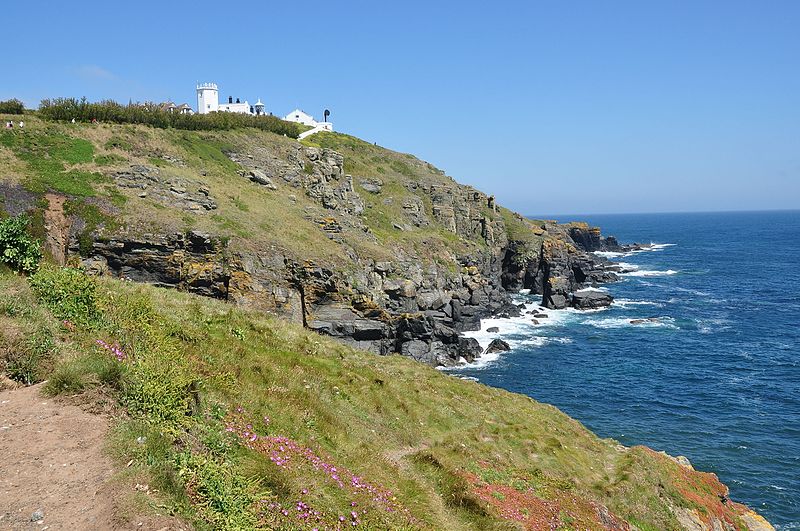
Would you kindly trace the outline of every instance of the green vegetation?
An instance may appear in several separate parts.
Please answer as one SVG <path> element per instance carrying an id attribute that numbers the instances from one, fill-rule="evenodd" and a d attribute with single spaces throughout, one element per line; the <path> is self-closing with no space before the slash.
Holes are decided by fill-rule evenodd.
<path id="1" fill-rule="evenodd" d="M 0 272 L 0 374 L 25 385 L 40 382 L 51 373 L 59 352 L 55 339 L 56 322 L 47 310 L 38 306 L 23 277 Z"/>
<path id="2" fill-rule="evenodd" d="M 0 101 L 0 114 L 8 114 L 19 115 L 23 114 L 25 110 L 23 102 L 17 99 L 9 99 L 11 100 Z"/>
<path id="3" fill-rule="evenodd" d="M 48 120 L 69 121 L 73 119 L 82 122 L 100 121 L 121 124 L 142 124 L 160 128 L 169 128 L 189 130 L 227 130 L 245 128 L 253 128 L 295 138 L 299 135 L 300 130 L 295 123 L 285 121 L 273 116 L 255 116 L 224 112 L 193 115 L 169 112 L 161 109 L 160 105 L 153 103 L 131 103 L 126 106 L 110 100 L 95 102 L 89 102 L 84 98 L 80 100 L 73 98 L 57 98 L 52 100 L 48 99 L 42 101 L 39 108 L 39 115 Z"/>
<path id="4" fill-rule="evenodd" d="M 58 132 L 27 131 L 23 133 L 12 131 L 3 131 L 0 135 L 0 145 L 9 148 L 19 159 L 27 164 L 29 171 L 29 177 L 25 184 L 28 189 L 37 193 L 43 193 L 52 190 L 70 195 L 84 197 L 96 195 L 91 183 L 103 182 L 103 178 L 100 174 L 76 169 L 67 169 L 67 165 L 74 165 L 93 162 L 94 145 L 85 140 L 71 137 Z"/>
<path id="5" fill-rule="evenodd" d="M 399 356 L 379 357 L 350 348 L 263 313 L 173 291 L 86 276 L 81 269 L 42 267 L 28 278 L 0 269 L 0 370 L 4 376 L 25 384 L 48 380 L 45 390 L 52 395 L 82 394 L 84 400 L 109 396 L 118 412 L 110 449 L 122 465 L 121 480 L 151 485 L 143 501 L 191 521 L 199 529 L 300 529 L 350 527 L 369 529 L 517 529 L 539 525 L 567 529 L 599 529 L 597 505 L 643 529 L 677 529 L 678 523 L 668 506 L 721 510 L 735 523 L 734 508 L 720 505 L 719 483 L 644 449 L 622 449 L 613 441 L 601 440 L 554 408 L 521 396 L 454 378 Z M 425 162 L 348 136 L 330 133 L 315 134 L 303 144 L 338 150 L 366 206 L 358 226 L 348 228 L 344 213 L 323 208 L 302 190 L 275 178 L 276 191 L 249 181 L 230 157 L 297 154 L 296 178 L 316 174 L 295 142 L 271 132 L 254 129 L 187 131 L 174 126 L 56 123 L 31 117 L 25 131 L 0 133 L 0 159 L 10 170 L 2 184 L 22 198 L 8 197 L 29 209 L 29 223 L 4 219 L 13 230 L 0 242 L 20 251 L 37 244 L 29 234 L 42 236 L 46 192 L 65 193 L 64 216 L 84 220 L 78 241 L 82 254 L 90 252 L 94 233 L 124 226 L 127 235 L 170 234 L 190 227 L 209 232 L 236 251 L 280 250 L 288 258 L 348 268 L 350 251 L 379 260 L 400 248 L 405 254 L 457 269 L 456 257 L 486 246 L 481 237 L 452 233 L 434 216 L 429 190 L 453 188 L 453 181 Z M 203 187 L 219 206 L 213 211 L 178 209 L 139 188 L 116 187 L 108 167 L 149 163 L 159 167 L 148 176 L 162 184 L 191 183 L 193 192 Z M 507 212 L 486 209 L 475 214 L 503 220 L 509 236 L 534 252 L 544 233 L 540 225 Z M 349 252 L 320 228 L 339 223 Z M 422 212 L 426 217 L 416 227 L 406 210 Z M 381 185 L 364 188 L 367 179 Z"/>
<path id="6" fill-rule="evenodd" d="M 205 164 L 213 164 L 219 167 L 224 171 L 234 173 L 239 168 L 237 164 L 231 161 L 225 154 L 226 151 L 232 151 L 231 145 L 213 138 L 204 137 L 196 133 L 182 132 L 173 137 L 174 144 L 181 147 L 192 157 L 195 157 Z"/>
<path id="7" fill-rule="evenodd" d="M 591 529 L 600 528 L 593 503 L 605 504 L 618 516 L 657 529 L 678 529 L 677 522 L 663 500 L 666 495 L 675 506 L 691 507 L 698 496 L 716 496 L 715 482 L 645 450 L 620 451 L 613 441 L 602 441 L 554 408 L 515 394 L 456 379 L 402 357 L 379 357 L 355 350 L 260 313 L 244 311 L 214 300 L 146 286 L 86 277 L 79 270 L 43 268 L 28 282 L 9 273 L 0 275 L 0 349 L 6 374 L 26 383 L 48 378 L 47 390 L 56 395 L 102 388 L 130 415 L 113 430 L 113 452 L 126 467 L 124 477 L 156 488 L 147 501 L 192 521 L 200 529 L 303 529 L 335 527 L 340 519 L 364 529 L 473 529 L 514 528 L 552 505 L 556 524 Z M 510 507 L 521 508 L 510 523 L 502 524 Z M 29 359 L 8 359 L 11 351 L 25 352 Z"/>
<path id="8" fill-rule="evenodd" d="M 37 269 L 42 256 L 40 242 L 31 237 L 28 231 L 29 219 L 24 215 L 19 215 L 15 217 L 0 220 L 0 262 L 17 271 L 31 273 Z"/>

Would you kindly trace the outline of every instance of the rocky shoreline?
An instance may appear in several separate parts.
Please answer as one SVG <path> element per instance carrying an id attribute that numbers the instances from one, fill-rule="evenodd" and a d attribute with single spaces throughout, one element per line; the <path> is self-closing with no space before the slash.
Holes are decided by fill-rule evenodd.
<path id="1" fill-rule="evenodd" d="M 563 237 L 543 240 L 537 253 L 520 256 L 520 247 L 512 241 L 483 256 L 462 258 L 459 272 L 452 274 L 412 261 L 358 263 L 362 270 L 354 272 L 336 271 L 310 263 L 298 263 L 282 253 L 252 255 L 229 251 L 224 242 L 208 234 L 196 232 L 142 238 L 98 240 L 93 243 L 91 256 L 81 262 L 89 271 L 177 289 L 278 313 L 322 334 L 328 335 L 354 346 L 384 355 L 398 353 L 431 365 L 450 366 L 473 361 L 484 352 L 476 340 L 462 336 L 461 332 L 480 329 L 481 318 L 519 316 L 520 308 L 513 304 L 510 295 L 524 288 L 542 296 L 541 305 L 546 308 L 594 309 L 610 305 L 614 298 L 603 291 L 590 288 L 617 280 L 620 266 L 591 253 L 595 251 L 629 252 L 643 246 L 622 246 L 613 237 L 603 238 L 597 228 L 574 226 L 564 231 L 563 226 L 548 223 L 545 229 Z M 73 252 L 77 252 L 77 242 L 73 242 Z"/>

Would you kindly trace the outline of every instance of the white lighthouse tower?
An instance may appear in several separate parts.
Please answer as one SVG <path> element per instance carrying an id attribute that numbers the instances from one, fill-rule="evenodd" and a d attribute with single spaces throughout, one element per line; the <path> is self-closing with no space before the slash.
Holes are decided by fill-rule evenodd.
<path id="1" fill-rule="evenodd" d="M 198 83 L 196 87 L 197 95 L 197 110 L 198 114 L 206 114 L 212 112 L 217 112 L 219 108 L 218 88 L 215 83 Z"/>

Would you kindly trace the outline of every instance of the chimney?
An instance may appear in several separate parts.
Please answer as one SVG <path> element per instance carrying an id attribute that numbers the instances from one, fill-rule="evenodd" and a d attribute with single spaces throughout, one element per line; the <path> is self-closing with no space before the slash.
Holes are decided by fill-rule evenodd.
<path id="1" fill-rule="evenodd" d="M 233 100 L 232 96 L 229 96 L 228 101 L 229 104 L 233 103 Z"/>
<path id="2" fill-rule="evenodd" d="M 238 104 L 240 103 L 240 99 L 238 97 L 236 100 L 237 105 Z"/>

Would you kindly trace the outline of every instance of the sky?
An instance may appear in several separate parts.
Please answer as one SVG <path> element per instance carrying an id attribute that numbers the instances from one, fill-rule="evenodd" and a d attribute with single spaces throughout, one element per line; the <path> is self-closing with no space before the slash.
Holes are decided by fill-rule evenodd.
<path id="1" fill-rule="evenodd" d="M 319 118 L 326 107 L 337 130 L 395 150 L 411 153 L 443 169 L 457 180 L 496 195 L 500 203 L 528 215 L 782 209 L 800 209 L 800 2 L 792 0 L 748 1 L 530 1 L 458 2 L 442 1 L 364 2 L 348 1 L 260 2 L 48 1 L 27 0 L 3 6 L 6 52 L 0 55 L 0 100 L 15 96 L 34 108 L 42 98 L 69 96 L 114 100 L 196 102 L 195 82 L 217 82 L 222 98 L 263 99 L 269 112 L 282 116 L 298 106 Z"/>

